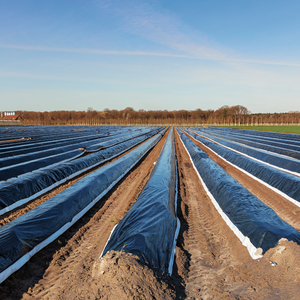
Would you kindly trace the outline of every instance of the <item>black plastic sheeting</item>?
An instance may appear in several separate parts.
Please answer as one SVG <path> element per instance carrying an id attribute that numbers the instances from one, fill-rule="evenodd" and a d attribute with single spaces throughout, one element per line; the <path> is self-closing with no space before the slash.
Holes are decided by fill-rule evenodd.
<path id="1" fill-rule="evenodd" d="M 80 128 L 72 127 L 59 127 L 39 127 L 39 134 L 35 136 L 36 128 L 24 127 L 27 134 L 27 138 L 31 138 L 29 140 L 17 141 L 6 143 L 0 143 L 0 153 L 2 156 L 3 152 L 12 151 L 24 151 L 28 148 L 42 147 L 44 145 L 48 145 L 55 144 L 61 142 L 70 141 L 73 139 L 86 139 L 98 137 L 111 135 L 119 133 L 124 129 L 126 132 L 125 126 L 123 129 L 118 127 L 78 127 Z M 13 133 L 11 139 L 15 139 L 16 137 Z"/>
<path id="2" fill-rule="evenodd" d="M 293 141 L 285 139 L 285 140 L 278 138 L 273 138 L 261 136 L 251 135 L 238 131 L 228 131 L 224 129 L 220 128 L 215 128 L 209 127 L 211 128 L 207 128 L 202 132 L 212 132 L 220 134 L 224 134 L 248 140 L 271 145 L 285 148 L 293 150 L 300 151 L 300 135 L 299 137 L 299 141 L 297 141 L 293 140 Z M 201 130 L 203 129 L 198 127 L 197 129 L 203 131 Z"/>
<path id="3" fill-rule="evenodd" d="M 123 219 L 122 219 L 113 232 L 103 252 L 103 255 L 112 250 L 125 252 L 138 256 L 143 263 L 149 263 L 150 266 L 158 269 L 165 273 L 169 272 L 168 271 L 177 224 L 175 208 L 176 194 L 176 163 L 174 137 L 173 129 L 171 130 L 163 149 L 147 183 L 136 201 Z"/>
<path id="4" fill-rule="evenodd" d="M 248 129 L 248 130 L 243 129 L 229 128 L 219 128 L 220 130 L 224 131 L 233 132 L 237 132 L 243 134 L 265 137 L 270 139 L 273 138 L 283 140 L 289 140 L 290 143 L 294 142 L 299 145 L 300 134 L 283 133 L 275 132 L 262 131 L 252 130 Z M 218 127 L 213 127 L 217 129 L 218 129 Z"/>
<path id="5" fill-rule="evenodd" d="M 194 138 L 202 143 L 214 151 L 228 161 L 237 166 L 243 169 L 258 178 L 267 183 L 271 186 L 279 190 L 292 198 L 300 202 L 300 177 L 293 175 L 277 169 L 265 164 L 258 161 L 253 160 L 247 157 L 232 151 L 197 135 L 189 131 L 184 130 Z"/>
<path id="6" fill-rule="evenodd" d="M 43 241 L 58 231 L 63 230 L 60 234 L 67 230 L 62 227 L 78 218 L 75 217 L 83 211 L 89 205 L 98 200 L 124 175 L 161 139 L 161 135 L 159 133 L 132 151 L 111 163 L 106 165 L 83 178 L 70 187 L 45 202 L 27 213 L 5 225 L 0 228 L 0 272 L 2 272 L 23 255 L 28 252 Z"/>
<path id="7" fill-rule="evenodd" d="M 83 154 L 85 150 L 81 149 L 75 149 L 77 150 L 73 150 L 54 155 L 25 162 L 11 166 L 4 167 L 0 169 L 0 181 L 3 181 L 20 175 L 29 172 L 54 164 L 73 159 Z"/>
<path id="8" fill-rule="evenodd" d="M 80 144 L 74 144 L 76 145 L 72 145 L 60 147 L 53 149 L 45 150 L 26 154 L 18 155 L 14 157 L 10 157 L 2 158 L 0 160 L 0 171 L 1 173 L 2 169 L 11 167 L 24 163 L 29 163 L 32 161 L 40 160 L 46 158 L 53 156 L 59 155 L 63 153 L 69 152 L 80 149 Z M 81 153 L 82 151 L 84 149 L 81 149 Z"/>
<path id="9" fill-rule="evenodd" d="M 27 134 L 27 130 L 25 130 L 31 127 L 29 126 L 25 126 L 25 129 L 23 126 L 18 128 L 14 127 L 6 126 L 8 127 L 2 126 L 0 126 L 0 140 L 3 141 L 7 141 L 15 139 L 28 138 L 29 136 L 29 134 Z"/>
<path id="10" fill-rule="evenodd" d="M 148 137 L 153 135 L 157 133 L 163 129 L 163 127 L 156 127 L 156 128 L 149 130 L 143 130 L 135 131 L 132 133 L 128 134 L 117 135 L 109 139 L 108 138 L 106 143 L 100 143 L 89 146 L 85 148 L 86 152 L 94 152 L 104 148 L 109 147 L 114 144 L 117 144 L 136 137 L 144 136 Z"/>
<path id="11" fill-rule="evenodd" d="M 43 151 L 53 151 L 58 148 L 75 145 L 80 143 L 81 142 L 85 142 L 106 137 L 108 136 L 104 135 L 99 135 L 97 136 L 93 135 L 91 136 L 77 137 L 69 139 L 59 140 L 54 141 L 50 142 L 43 142 L 42 146 L 41 144 L 33 146 L 28 145 L 24 145 L 19 148 L 18 146 L 18 148 L 11 146 L 4 149 L 5 151 L 0 152 L 0 161 L 1 163 L 6 160 L 4 159 L 9 159 L 17 157 L 20 157 L 28 155 L 32 155 L 35 153 L 43 153 Z M 70 148 L 73 149 L 75 148 Z"/>
<path id="12" fill-rule="evenodd" d="M 85 150 L 84 148 L 77 148 L 80 147 L 93 147 L 94 151 L 100 150 L 105 141 L 111 140 L 117 137 L 122 137 L 126 136 L 123 134 L 99 139 L 85 142 L 77 144 L 78 145 L 65 146 L 61 148 L 55 148 L 54 150 L 44 151 L 23 156 L 24 155 L 17 156 L 13 158 L 4 159 L 0 160 L 0 165 L 9 163 L 13 164 L 2 168 L 0 168 L 0 180 L 6 180 L 13 177 L 16 177 L 22 174 L 29 172 L 57 163 L 76 158 L 80 156 L 80 154 L 84 154 Z M 125 135 L 129 138 L 138 135 L 130 134 Z M 33 160 L 19 162 L 28 158 Z M 41 159 L 37 157 L 42 156 Z M 73 148 L 77 149 L 69 150 Z"/>
<path id="13" fill-rule="evenodd" d="M 253 157 L 257 159 L 278 167 L 295 172 L 300 173 L 300 161 L 296 159 L 269 152 L 248 146 L 244 145 L 234 142 L 227 141 L 226 139 L 215 137 L 211 135 L 200 132 L 201 135 L 206 137 L 223 145 Z"/>
<path id="14" fill-rule="evenodd" d="M 179 131 L 180 136 L 190 155 L 196 168 L 210 192 L 218 203 L 223 211 L 237 228 L 246 236 L 250 239 L 251 243 L 257 248 L 262 248 L 264 253 L 269 249 L 275 247 L 281 238 L 286 238 L 300 244 L 300 232 L 278 217 L 278 215 L 269 207 L 263 203 L 224 171 L 219 165 L 209 158 L 207 154 L 205 153 L 188 138 L 183 133 Z"/>
<path id="15" fill-rule="evenodd" d="M 161 129 L 157 129 L 146 134 L 123 142 L 87 156 L 81 157 L 75 160 L 59 164 L 60 165 L 51 166 L 28 173 L 22 175 L 17 178 L 13 178 L 5 182 L 0 182 L 0 209 L 4 209 L 22 199 L 22 205 L 25 199 L 29 200 L 37 194 L 44 190 L 48 191 L 52 187 L 56 186 L 66 180 L 78 175 L 83 172 L 102 163 L 107 160 L 119 155 L 125 151 L 142 142 L 159 131 Z M 104 147 L 111 142 L 103 143 Z M 115 143 L 115 139 L 111 141 Z M 165 133 L 166 129 L 161 134 Z"/>
<path id="16" fill-rule="evenodd" d="M 252 147 L 265 150 L 283 155 L 289 156 L 298 159 L 300 159 L 300 147 L 293 146 L 276 143 L 272 143 L 277 145 L 271 145 L 269 142 L 268 144 L 265 142 L 257 140 L 251 140 L 244 137 L 236 136 L 227 133 L 222 131 L 210 130 L 207 132 L 207 130 L 203 131 L 215 137 L 220 137 L 224 139 L 228 140 L 242 144 Z"/>
<path id="17" fill-rule="evenodd" d="M 143 132 L 139 131 L 135 131 L 134 133 L 127 132 L 123 132 L 115 135 L 104 136 L 98 137 L 94 136 L 91 140 L 78 140 L 74 142 L 73 140 L 68 144 L 62 145 L 64 146 L 59 145 L 55 145 L 55 147 L 48 145 L 47 144 L 46 149 L 39 151 L 32 151 L 29 153 L 21 154 L 11 157 L 0 158 L 0 168 L 11 166 L 25 162 L 27 162 L 41 158 L 54 155 L 63 153 L 81 148 L 85 149 L 88 148 L 93 148 L 95 152 L 100 149 L 103 142 L 118 138 L 123 138 L 124 136 L 128 136 L 128 138 L 136 136 L 145 133 L 150 130 L 144 130 Z"/>
<path id="18" fill-rule="evenodd" d="M 54 128 L 50 127 L 42 127 L 41 130 L 43 134 L 37 138 L 33 137 L 29 140 L 16 142 L 4 143 L 0 143 L 0 158 L 17 155 L 40 151 L 47 149 L 68 145 L 75 143 L 91 140 L 99 138 L 111 137 L 124 134 L 130 134 L 136 132 L 137 134 L 145 131 L 145 127 L 95 127 L 97 128 L 84 127 L 77 129 L 72 128 L 74 127 L 67 127 L 62 129 L 62 127 L 58 127 Z M 52 135 L 48 136 L 50 132 Z"/>
<path id="19" fill-rule="evenodd" d="M 94 135 L 75 137 L 63 139 L 59 139 L 48 141 L 44 141 L 37 143 L 32 144 L 22 145 L 15 146 L 11 145 L 8 147 L 1 149 L 0 156 L 2 162 L 3 158 L 7 158 L 23 155 L 41 152 L 44 150 L 51 150 L 56 148 L 75 144 L 75 145 L 81 142 L 107 137 L 107 135 L 101 134 L 97 134 L 99 135 Z"/>

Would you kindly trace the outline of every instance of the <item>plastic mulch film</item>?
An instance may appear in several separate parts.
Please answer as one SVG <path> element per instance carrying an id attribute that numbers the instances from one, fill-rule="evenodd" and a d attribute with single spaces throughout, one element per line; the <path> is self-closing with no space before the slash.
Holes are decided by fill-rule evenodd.
<path id="1" fill-rule="evenodd" d="M 277 169 L 269 165 L 260 162 L 230 150 L 222 146 L 212 142 L 193 133 L 189 131 L 185 131 L 189 134 L 194 138 L 202 143 L 208 147 L 216 153 L 228 161 L 246 171 L 251 174 L 270 185 L 271 187 L 275 188 L 296 201 L 300 202 L 300 177 L 293 175 Z"/>
<path id="2" fill-rule="evenodd" d="M 217 133 L 220 134 L 220 133 L 232 136 L 233 137 L 237 137 L 246 140 L 262 143 L 280 147 L 282 147 L 293 150 L 300 151 L 300 135 L 298 138 L 298 142 L 297 140 L 283 139 L 284 138 L 269 137 L 257 135 L 251 135 L 246 132 L 238 130 L 233 130 L 229 131 L 221 128 L 216 127 L 218 128 L 209 128 L 209 132 Z M 193 127 L 197 130 L 203 130 L 199 127 Z"/>
<path id="3" fill-rule="evenodd" d="M 147 183 L 136 201 L 128 212 L 114 230 L 101 256 L 111 250 L 122 251 L 138 256 L 143 263 L 147 262 L 151 267 L 159 269 L 162 272 L 172 274 L 172 269 L 175 243 L 180 225 L 176 217 L 177 201 L 176 185 L 177 179 L 176 158 L 173 128 L 168 137 Z"/>
<path id="4" fill-rule="evenodd" d="M 5 182 L 4 181 L 0 182 L 0 214 L 2 214 L 29 201 L 34 198 L 46 192 L 56 186 L 100 164 L 121 154 L 137 144 L 142 142 L 156 133 L 154 131 L 138 137 L 123 141 L 121 144 L 119 138 L 117 144 L 110 145 L 110 142 L 103 143 L 104 149 L 98 152 L 93 153 L 87 156 L 81 157 L 75 160 L 53 165 L 24 174 L 16 178 L 12 178 Z M 109 143 L 110 147 L 105 148 Z M 165 130 L 161 133 L 164 134 Z"/>
<path id="5" fill-rule="evenodd" d="M 12 273 L 17 270 L 30 259 L 29 258 L 51 242 L 69 228 L 87 211 L 97 202 L 123 177 L 127 174 L 150 149 L 154 147 L 161 138 L 161 134 L 158 134 L 145 142 L 141 145 L 120 158 L 102 167 L 83 178 L 70 187 L 23 215 L 0 228 L 0 283 Z"/>
<path id="6" fill-rule="evenodd" d="M 283 141 L 274 143 L 274 141 L 270 142 L 271 141 L 265 141 L 261 139 L 249 137 L 248 138 L 244 136 L 230 134 L 226 132 L 224 132 L 220 130 L 209 130 L 207 133 L 211 135 L 211 136 L 218 137 L 231 141 L 246 145 L 252 147 L 265 150 L 271 152 L 277 153 L 283 155 L 289 156 L 298 159 L 300 159 L 300 147 L 298 146 L 283 143 Z"/>
<path id="7" fill-rule="evenodd" d="M 291 157 L 284 156 L 261 149 L 256 148 L 244 145 L 239 143 L 226 140 L 226 138 L 220 138 L 212 136 L 212 135 L 201 132 L 199 134 L 221 144 L 232 149 L 255 158 L 264 162 L 292 172 L 300 173 L 300 161 Z"/>
<path id="8" fill-rule="evenodd" d="M 192 159 L 195 167 L 207 188 L 217 203 L 228 218 L 238 229 L 243 236 L 249 238 L 252 245 L 256 248 L 262 248 L 263 253 L 269 249 L 277 245 L 279 239 L 284 238 L 295 241 L 300 245 L 300 232 L 278 217 L 274 210 L 267 206 L 254 196 L 245 188 L 229 175 L 216 163 L 184 134 L 179 132 L 181 138 Z"/>
<path id="9" fill-rule="evenodd" d="M 81 148 L 85 149 L 89 147 L 94 147 L 95 151 L 97 151 L 102 143 L 111 140 L 118 138 L 122 138 L 125 136 L 130 136 L 132 137 L 140 135 L 147 132 L 145 129 L 143 132 L 138 131 L 134 133 L 130 132 L 125 132 L 114 135 L 104 136 L 97 137 L 97 136 L 90 137 L 85 140 L 85 138 L 77 138 L 74 142 L 74 140 L 66 142 L 62 140 L 60 143 L 53 145 L 47 145 L 40 149 L 34 149 L 32 148 L 23 150 L 24 153 L 15 153 L 17 151 L 9 151 L 12 156 L 4 157 L 0 158 L 0 168 L 11 166 L 33 160 L 44 158 L 46 157 L 63 153 Z M 28 153 L 24 151 L 28 151 Z"/>

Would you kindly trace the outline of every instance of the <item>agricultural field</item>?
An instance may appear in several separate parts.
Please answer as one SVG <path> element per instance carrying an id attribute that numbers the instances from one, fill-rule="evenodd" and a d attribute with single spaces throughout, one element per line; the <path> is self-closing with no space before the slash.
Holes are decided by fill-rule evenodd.
<path id="1" fill-rule="evenodd" d="M 212 127 L 79 127 L 23 127 L 0 128 L 0 299 L 299 299 L 300 284 L 300 137 L 294 134 Z"/>
<path id="2" fill-rule="evenodd" d="M 300 125 L 279 125 L 281 126 L 276 125 L 268 126 L 269 125 L 263 126 L 259 126 L 255 125 L 251 126 L 250 125 L 246 126 L 240 125 L 242 126 L 222 126 L 222 128 L 228 128 L 243 129 L 250 130 L 265 131 L 274 132 L 285 133 L 300 134 Z"/>

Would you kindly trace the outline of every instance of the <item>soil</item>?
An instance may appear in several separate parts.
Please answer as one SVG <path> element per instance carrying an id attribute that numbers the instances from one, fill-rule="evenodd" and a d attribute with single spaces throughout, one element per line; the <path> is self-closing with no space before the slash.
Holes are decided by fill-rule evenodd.
<path id="1" fill-rule="evenodd" d="M 269 250 L 261 259 L 253 260 L 248 253 L 247 249 L 242 245 L 220 216 L 205 192 L 181 142 L 176 134 L 177 155 L 179 167 L 180 185 L 180 193 L 179 206 L 181 210 L 179 214 L 182 226 L 177 245 L 176 262 L 178 273 L 182 277 L 185 284 L 185 291 L 187 299 L 299 299 L 300 287 L 300 265 L 295 262 L 296 257 L 300 254 L 300 247 L 295 242 L 281 241 L 281 245 Z M 275 259 L 272 253 L 282 245 L 286 248 Z M 293 260 L 293 271 L 289 266 Z M 278 264 L 274 266 L 269 261 L 273 261 Z"/>
<path id="2" fill-rule="evenodd" d="M 158 277 L 146 264 L 145 266 L 141 264 L 138 257 L 122 252 L 110 251 L 103 257 L 95 262 L 92 274 L 93 279 L 89 288 L 89 290 L 94 290 L 94 295 L 100 299 L 174 299 L 176 295 L 174 288 L 168 284 L 168 278 Z"/>
<path id="3" fill-rule="evenodd" d="M 179 177 L 178 214 L 181 226 L 175 253 L 175 259 L 172 277 L 165 276 L 158 271 L 141 264 L 138 258 L 122 252 L 109 252 L 103 258 L 99 258 L 112 229 L 125 215 L 132 205 L 145 185 L 166 139 L 166 135 L 140 163 L 81 219 L 60 237 L 37 254 L 26 264 L 0 285 L 0 299 L 7 299 L 212 299 L 299 299 L 300 289 L 300 265 L 297 259 L 300 255 L 300 246 L 283 238 L 276 247 L 267 251 L 263 257 L 257 260 L 253 260 L 246 249 L 222 219 L 207 195 L 177 133 L 175 137 Z M 298 216 L 285 210 L 287 199 L 277 198 L 273 201 L 271 194 L 265 193 L 266 187 L 260 188 L 256 182 L 252 182 L 236 168 L 232 169 L 210 152 L 211 157 L 248 189 L 263 201 L 269 201 L 268 205 L 274 205 L 273 209 L 287 218 L 289 223 L 299 224 Z M 208 152 L 202 145 L 198 145 Z"/>
<path id="4" fill-rule="evenodd" d="M 0 140 L 0 143 L 5 143 L 19 141 L 25 141 L 31 139 L 29 138 L 21 138 L 19 139 L 5 140 Z"/>

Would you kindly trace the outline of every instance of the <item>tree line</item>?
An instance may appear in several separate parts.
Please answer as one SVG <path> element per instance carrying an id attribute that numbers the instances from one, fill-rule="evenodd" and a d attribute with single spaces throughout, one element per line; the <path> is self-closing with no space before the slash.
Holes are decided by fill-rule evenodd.
<path id="1" fill-rule="evenodd" d="M 230 106 L 226 105 L 216 110 L 204 110 L 200 109 L 192 110 L 175 110 L 171 111 L 165 110 L 134 110 L 131 106 L 121 110 L 115 110 L 105 109 L 101 111 L 94 110 L 90 108 L 86 111 L 46 111 L 42 112 L 30 111 L 17 111 L 16 113 L 21 116 L 24 125 L 156 125 L 160 124 L 165 125 L 178 125 L 182 124 L 191 125 L 256 125 L 279 124 L 300 124 L 300 112 L 298 111 L 283 113 L 252 113 L 245 107 L 240 105 Z"/>

